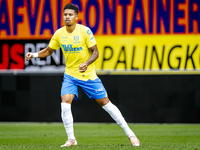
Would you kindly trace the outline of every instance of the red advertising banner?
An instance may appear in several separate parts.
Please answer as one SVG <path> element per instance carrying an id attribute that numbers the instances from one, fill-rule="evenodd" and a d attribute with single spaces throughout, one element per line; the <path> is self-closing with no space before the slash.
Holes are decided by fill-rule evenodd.
<path id="1" fill-rule="evenodd" d="M 16 41 L 12 40 L 2 40 L 0 41 L 4 44 L 1 44 L 0 55 L 1 56 L 0 61 L 0 71 L 12 70 L 25 71 L 59 71 L 63 72 L 65 69 L 65 62 L 64 57 L 62 54 L 61 50 L 57 50 L 50 56 L 46 58 L 35 58 L 29 61 L 24 61 L 24 55 L 28 52 L 37 52 L 49 45 L 48 44 L 49 40 L 20 40 Z"/>

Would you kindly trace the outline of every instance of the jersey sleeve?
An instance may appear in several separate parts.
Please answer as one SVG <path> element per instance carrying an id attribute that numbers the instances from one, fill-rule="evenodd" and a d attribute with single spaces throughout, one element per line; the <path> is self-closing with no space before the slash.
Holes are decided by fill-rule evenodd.
<path id="1" fill-rule="evenodd" d="M 94 36 L 91 30 L 89 29 L 91 28 L 86 27 L 85 33 L 86 39 L 86 43 L 88 47 L 89 48 L 97 44 Z"/>
<path id="2" fill-rule="evenodd" d="M 56 50 L 60 48 L 59 35 L 60 34 L 56 31 L 51 39 L 49 43 L 49 47 L 52 49 Z"/>

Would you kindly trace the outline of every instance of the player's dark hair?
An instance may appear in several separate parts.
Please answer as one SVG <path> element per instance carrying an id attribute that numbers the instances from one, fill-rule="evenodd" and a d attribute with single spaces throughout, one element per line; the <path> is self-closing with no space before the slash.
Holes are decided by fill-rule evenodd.
<path id="1" fill-rule="evenodd" d="M 70 9 L 74 10 L 77 15 L 79 10 L 77 5 L 70 3 L 68 4 L 66 4 L 63 10 L 64 11 L 66 9 Z"/>

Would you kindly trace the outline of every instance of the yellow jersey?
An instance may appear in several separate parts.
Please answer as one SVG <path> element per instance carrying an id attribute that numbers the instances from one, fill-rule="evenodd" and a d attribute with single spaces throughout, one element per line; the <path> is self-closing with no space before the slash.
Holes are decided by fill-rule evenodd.
<path id="1" fill-rule="evenodd" d="M 95 45 L 96 45 L 96 41 L 91 30 L 87 27 L 83 25 L 77 24 L 73 32 L 72 33 L 68 33 L 65 25 L 64 27 L 63 27 L 57 30 L 54 34 L 50 41 L 49 46 L 52 49 L 58 50 L 61 47 L 63 53 L 65 58 L 65 63 L 66 67 L 65 69 L 65 73 L 78 79 L 86 81 L 90 79 L 91 80 L 95 80 L 97 77 L 95 70 L 95 66 L 94 62 L 89 65 L 84 73 L 80 73 L 79 67 L 81 63 L 83 63 L 87 61 L 90 57 L 92 53 L 89 49 L 91 47 Z"/>

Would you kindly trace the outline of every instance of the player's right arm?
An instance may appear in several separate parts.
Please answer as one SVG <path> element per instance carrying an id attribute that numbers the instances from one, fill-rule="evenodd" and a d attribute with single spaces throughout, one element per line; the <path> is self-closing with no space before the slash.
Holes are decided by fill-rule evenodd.
<path id="1" fill-rule="evenodd" d="M 43 58 L 48 56 L 52 54 L 55 50 L 59 49 L 60 45 L 59 38 L 60 40 L 59 36 L 60 37 L 59 35 L 61 31 L 59 29 L 59 31 L 57 30 L 54 34 L 50 41 L 49 46 L 36 53 L 34 53 L 28 52 L 25 56 L 25 60 L 28 61 L 33 58 Z"/>
<path id="2" fill-rule="evenodd" d="M 37 53 L 33 53 L 29 52 L 25 55 L 25 60 L 28 61 L 33 58 L 43 58 L 48 56 L 52 54 L 55 50 L 50 48 L 51 47 L 47 47 L 43 49 Z"/>

